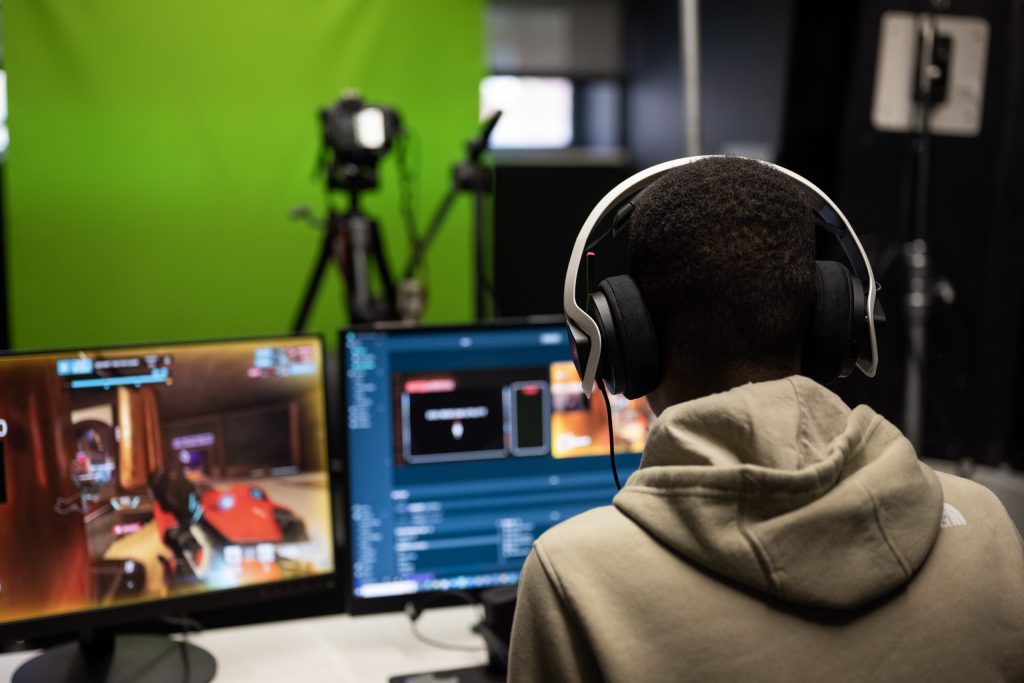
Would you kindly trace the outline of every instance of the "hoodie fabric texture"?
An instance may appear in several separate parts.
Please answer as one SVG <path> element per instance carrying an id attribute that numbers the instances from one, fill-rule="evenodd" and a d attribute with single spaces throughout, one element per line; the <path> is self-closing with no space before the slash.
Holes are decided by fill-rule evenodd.
<path id="1" fill-rule="evenodd" d="M 556 526 L 537 540 L 522 572 L 512 640 L 510 682 L 803 681 L 1024 681 L 1024 543 L 1001 504 L 989 490 L 963 479 L 935 472 L 919 461 L 911 445 L 895 426 L 864 405 L 851 409 L 825 387 L 799 376 L 749 385 L 667 408 L 654 424 L 639 468 L 609 506 L 591 510 Z"/>

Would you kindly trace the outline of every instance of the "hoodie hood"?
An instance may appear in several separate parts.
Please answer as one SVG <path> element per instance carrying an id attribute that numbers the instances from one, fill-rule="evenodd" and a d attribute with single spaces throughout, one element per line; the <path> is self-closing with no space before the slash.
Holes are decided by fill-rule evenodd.
<path id="1" fill-rule="evenodd" d="M 929 554 L 939 530 L 943 503 L 942 489 L 934 473 L 918 461 L 912 445 L 897 428 L 865 405 L 851 410 L 831 391 L 807 378 L 796 376 L 777 381 L 751 384 L 670 407 L 654 422 L 640 466 L 614 500 L 614 506 L 666 546 L 705 568 L 761 592 L 800 605 L 844 609 L 856 608 L 907 583 Z"/>

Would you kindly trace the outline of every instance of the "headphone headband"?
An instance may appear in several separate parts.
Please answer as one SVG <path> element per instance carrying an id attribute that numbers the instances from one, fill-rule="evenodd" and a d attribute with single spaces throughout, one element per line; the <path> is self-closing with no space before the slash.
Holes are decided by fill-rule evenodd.
<path id="1" fill-rule="evenodd" d="M 581 336 L 589 341 L 586 358 L 580 358 L 578 366 L 582 368 L 582 385 L 585 396 L 591 397 L 598 370 L 602 341 L 597 323 L 586 311 L 576 296 L 577 284 L 584 254 L 597 227 L 627 198 L 640 192 L 671 170 L 694 162 L 723 155 L 702 155 L 671 160 L 643 170 L 624 180 L 604 196 L 592 210 L 576 238 L 567 269 L 563 293 L 563 307 L 570 333 Z M 876 282 L 866 254 L 851 224 L 836 204 L 814 184 L 794 172 L 769 162 L 754 160 L 770 167 L 791 178 L 811 192 L 823 202 L 824 206 L 816 212 L 816 222 L 838 239 L 854 272 L 865 286 L 866 309 L 870 346 L 870 359 L 858 358 L 856 365 L 866 376 L 873 377 L 877 369 L 878 354 L 874 315 L 877 292 Z"/>

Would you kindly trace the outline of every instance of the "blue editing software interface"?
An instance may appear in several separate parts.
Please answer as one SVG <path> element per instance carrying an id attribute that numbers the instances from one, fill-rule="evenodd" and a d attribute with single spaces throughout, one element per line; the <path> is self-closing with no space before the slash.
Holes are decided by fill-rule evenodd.
<path id="1" fill-rule="evenodd" d="M 566 329 L 561 325 L 347 332 L 344 341 L 353 585 L 355 597 L 365 599 L 515 583 L 535 538 L 560 521 L 594 507 L 609 504 L 615 490 L 608 460 L 608 432 L 605 405 L 599 393 L 587 400 L 569 354 Z M 614 430 L 620 473 L 625 477 L 636 468 L 653 417 L 644 401 L 612 397 Z"/>

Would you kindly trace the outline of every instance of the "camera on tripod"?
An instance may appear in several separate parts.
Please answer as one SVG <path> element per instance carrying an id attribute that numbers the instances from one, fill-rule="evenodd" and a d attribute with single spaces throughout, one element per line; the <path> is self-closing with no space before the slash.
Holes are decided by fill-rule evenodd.
<path id="1" fill-rule="evenodd" d="M 403 212 L 410 242 L 410 258 L 397 288 L 389 268 L 378 223 L 360 210 L 360 193 L 378 186 L 377 164 L 395 144 L 398 152 L 399 175 L 404 183 L 409 184 L 409 174 L 405 164 L 405 141 L 407 136 L 396 111 L 390 107 L 367 104 L 356 91 L 344 91 L 336 102 L 320 110 L 323 136 L 318 168 L 325 178 L 328 195 L 328 214 L 323 220 L 316 218 L 308 207 L 298 207 L 290 213 L 293 218 L 305 220 L 325 230 L 319 256 L 304 294 L 292 330 L 299 333 L 304 329 L 325 270 L 331 259 L 337 263 L 345 280 L 347 305 L 350 321 L 355 324 L 397 320 L 410 324 L 418 323 L 425 307 L 426 292 L 417 275 L 423 266 L 427 250 L 438 234 L 458 194 L 471 191 L 474 195 L 475 253 L 477 280 L 477 318 L 485 318 L 485 299 L 494 290 L 484 276 L 485 197 L 492 190 L 492 173 L 479 161 L 501 113 L 496 111 L 483 124 L 481 132 L 466 144 L 466 158 L 454 167 L 452 185 L 435 212 L 424 235 L 418 234 L 411 204 L 411 191 L 406 184 Z M 331 192 L 347 192 L 349 202 L 343 211 L 335 208 Z"/>
<path id="2" fill-rule="evenodd" d="M 333 198 L 328 196 L 328 214 L 322 222 L 314 218 L 306 206 L 292 211 L 292 217 L 305 219 L 326 230 L 319 257 L 304 295 L 293 328 L 295 332 L 303 331 L 328 261 L 334 259 L 338 264 L 346 283 L 347 306 L 351 323 L 368 323 L 397 318 L 395 289 L 385 256 L 377 222 L 362 212 L 359 202 L 360 193 L 377 187 L 377 164 L 403 132 L 397 113 L 392 108 L 366 104 L 356 91 L 345 91 L 335 103 L 320 109 L 323 139 L 318 169 L 324 174 L 328 193 L 343 191 L 349 196 L 345 210 L 335 210 Z"/>
<path id="3" fill-rule="evenodd" d="M 326 172 L 328 187 L 334 189 L 356 191 L 375 188 L 377 184 L 377 162 L 387 153 L 397 136 L 403 133 L 400 120 L 395 110 L 384 106 L 366 104 L 357 92 L 345 91 L 336 103 L 320 109 L 323 133 L 323 155 L 322 162 Z"/>

